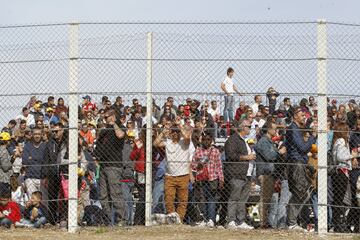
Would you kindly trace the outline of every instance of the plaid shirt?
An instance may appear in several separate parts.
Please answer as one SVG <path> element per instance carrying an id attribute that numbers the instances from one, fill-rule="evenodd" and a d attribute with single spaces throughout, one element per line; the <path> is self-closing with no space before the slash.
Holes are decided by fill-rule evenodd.
<path id="1" fill-rule="evenodd" d="M 209 176 L 209 181 L 212 181 L 218 179 L 221 181 L 224 181 L 223 171 L 222 167 L 222 163 L 220 157 L 220 153 L 218 149 L 214 147 L 212 147 L 208 149 L 204 149 L 200 147 L 199 146 L 196 150 L 191 164 L 193 171 L 196 171 L 197 166 L 199 162 L 200 162 L 202 158 L 207 156 L 209 160 L 207 164 L 206 164 Z"/>

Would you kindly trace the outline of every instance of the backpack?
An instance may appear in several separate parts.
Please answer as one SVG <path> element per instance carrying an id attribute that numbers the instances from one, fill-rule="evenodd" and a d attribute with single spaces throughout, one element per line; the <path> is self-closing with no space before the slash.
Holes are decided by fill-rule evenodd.
<path id="1" fill-rule="evenodd" d="M 89 226 L 96 226 L 103 225 L 105 221 L 105 216 L 102 210 L 98 206 L 94 205 L 90 205 L 85 207 L 84 212 L 83 222 L 86 222 L 86 225 Z"/>

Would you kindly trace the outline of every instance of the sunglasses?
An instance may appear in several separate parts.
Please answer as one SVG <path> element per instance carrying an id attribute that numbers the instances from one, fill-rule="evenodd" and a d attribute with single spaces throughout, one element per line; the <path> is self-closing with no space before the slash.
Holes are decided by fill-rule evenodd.
<path id="1" fill-rule="evenodd" d="M 53 135 L 54 134 L 56 134 L 60 131 L 58 130 L 52 130 Z"/>

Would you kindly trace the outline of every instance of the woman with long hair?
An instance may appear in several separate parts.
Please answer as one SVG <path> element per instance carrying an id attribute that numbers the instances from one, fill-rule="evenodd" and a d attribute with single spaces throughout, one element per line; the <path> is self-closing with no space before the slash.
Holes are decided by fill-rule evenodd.
<path id="1" fill-rule="evenodd" d="M 334 128 L 333 145 L 332 153 L 333 157 L 333 162 L 336 166 L 336 172 L 332 175 L 333 195 L 334 199 L 333 204 L 333 214 L 334 232 L 344 232 L 347 228 L 346 223 L 346 219 L 345 214 L 347 207 L 351 206 L 351 193 L 349 177 L 349 173 L 352 169 L 352 168 L 356 163 L 357 152 L 355 151 L 350 152 L 349 143 L 349 128 L 347 124 L 342 122 L 337 122 Z"/>
<path id="2" fill-rule="evenodd" d="M 136 178 L 135 181 L 135 185 L 138 191 L 139 196 L 139 200 L 136 204 L 136 208 L 134 218 L 134 225 L 144 225 L 145 223 L 144 212 L 145 214 L 145 175 L 146 155 L 145 151 L 146 137 L 146 128 L 143 128 L 140 132 L 139 137 L 134 139 L 133 149 L 130 155 L 130 159 L 135 162 L 135 174 Z"/>

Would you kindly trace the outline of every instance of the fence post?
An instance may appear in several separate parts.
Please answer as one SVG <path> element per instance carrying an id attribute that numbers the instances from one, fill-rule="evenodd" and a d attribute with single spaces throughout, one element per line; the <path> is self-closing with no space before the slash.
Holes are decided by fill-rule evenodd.
<path id="1" fill-rule="evenodd" d="M 327 95 L 326 97 L 327 89 L 327 71 L 326 67 L 327 61 L 327 43 L 326 20 L 319 19 L 317 26 L 317 70 L 318 104 L 318 202 L 319 206 L 318 213 L 318 228 L 319 234 L 323 234 L 327 233 L 327 227 L 328 223 L 327 219 L 327 190 L 328 192 L 327 175 Z"/>
<path id="2" fill-rule="evenodd" d="M 68 231 L 72 233 L 76 232 L 78 223 L 77 222 L 77 207 L 78 203 L 77 194 L 78 190 L 77 177 L 78 147 L 78 98 L 77 93 L 78 71 L 78 59 L 79 55 L 78 42 L 78 37 L 79 23 L 71 23 L 69 27 L 69 95 L 69 188 L 68 211 Z"/>
<path id="3" fill-rule="evenodd" d="M 152 212 L 152 110 L 153 106 L 152 91 L 152 55 L 153 33 L 149 32 L 147 35 L 147 99 L 146 128 L 147 126 L 146 133 L 146 192 L 145 197 L 146 195 L 145 214 L 145 226 L 151 226 L 152 222 L 152 216 L 151 218 Z"/>

